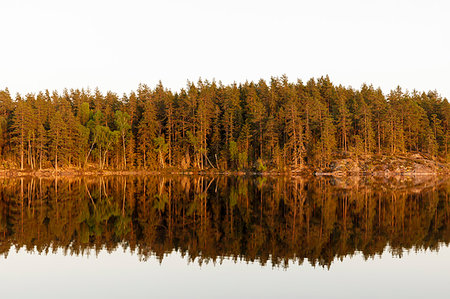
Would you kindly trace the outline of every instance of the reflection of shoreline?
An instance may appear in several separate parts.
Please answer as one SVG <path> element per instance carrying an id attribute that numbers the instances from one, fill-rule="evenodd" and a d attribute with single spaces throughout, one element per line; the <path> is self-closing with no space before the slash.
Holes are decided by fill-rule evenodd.
<path id="1" fill-rule="evenodd" d="M 316 177 L 334 177 L 332 178 L 352 177 L 369 178 L 371 177 L 380 179 L 383 178 L 413 178 L 445 176 L 450 176 L 450 174 L 444 173 L 397 173 L 393 172 L 379 173 L 336 173 L 330 172 L 326 173 L 310 171 L 298 172 L 288 172 L 272 171 L 268 172 L 240 171 L 227 171 L 205 170 L 194 170 L 190 171 L 176 170 L 155 171 L 145 170 L 131 170 L 127 171 L 121 170 L 89 170 L 85 171 L 79 170 L 63 170 L 45 169 L 32 171 L 14 169 L 16 170 L 0 170 L 0 178 L 29 177 L 48 177 L 52 178 L 57 177 L 101 176 L 119 176 L 123 175 L 128 176 L 151 175 L 194 175 L 198 176 L 207 175 L 250 176 L 286 176 L 307 178 Z"/>
<path id="2" fill-rule="evenodd" d="M 176 171 L 172 172 L 168 171 L 106 171 L 70 171 L 59 170 L 57 173 L 53 170 L 29 171 L 21 171 L 17 170 L 3 171 L 0 170 L 0 179 L 17 179 L 21 178 L 26 179 L 51 180 L 65 180 L 69 181 L 74 180 L 90 180 L 126 177 L 132 178 L 135 177 L 153 177 L 157 178 L 162 177 L 173 179 L 185 178 L 196 179 L 201 178 L 238 177 L 249 179 L 266 178 L 275 178 L 306 182 L 312 180 L 321 180 L 330 181 L 334 187 L 345 189 L 369 187 L 367 188 L 400 189 L 411 188 L 411 191 L 418 192 L 423 189 L 432 187 L 444 183 L 450 179 L 450 175 L 398 175 L 382 176 L 360 175 L 338 176 L 319 176 L 276 173 L 256 173 L 234 172 L 221 172 L 205 171 L 201 172 L 181 171 Z"/>
<path id="3" fill-rule="evenodd" d="M 412 188 L 390 188 L 391 181 L 384 182 L 322 178 L 309 180 L 289 177 L 173 176 L 119 176 L 104 178 L 85 177 L 61 180 L 26 178 L 0 180 L 0 254 L 5 254 L 14 246 L 21 248 L 35 248 L 38 253 L 60 248 L 76 255 L 92 248 L 114 250 L 121 245 L 134 250 L 144 259 L 153 254 L 160 256 L 175 249 L 190 257 L 213 261 L 226 255 L 249 261 L 271 262 L 281 266 L 287 262 L 306 259 L 312 264 L 328 266 L 336 259 L 360 252 L 369 257 L 380 254 L 388 245 L 395 250 L 418 248 L 437 250 L 441 244 L 450 244 L 450 215 L 449 180 L 426 180 Z M 401 182 L 405 187 L 412 182 Z"/>
<path id="4" fill-rule="evenodd" d="M 379 188 L 383 190 L 393 190 L 408 189 L 408 191 L 415 193 L 419 192 L 427 188 L 433 188 L 439 185 L 444 184 L 450 179 L 450 176 L 426 176 L 422 175 L 420 176 L 402 176 L 380 177 L 363 177 L 359 176 L 339 177 L 332 177 L 330 179 L 337 188 L 347 189 L 356 188 Z"/>

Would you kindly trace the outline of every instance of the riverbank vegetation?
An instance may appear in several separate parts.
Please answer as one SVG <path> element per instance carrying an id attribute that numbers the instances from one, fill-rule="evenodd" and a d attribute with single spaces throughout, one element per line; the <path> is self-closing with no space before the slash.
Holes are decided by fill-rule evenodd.
<path id="1" fill-rule="evenodd" d="M 46 90 L 35 94 L 11 95 L 7 89 L 0 91 L 0 160 L 2 169 L 26 169 L 30 170 L 67 168 L 108 170 L 167 170 L 208 169 L 242 171 L 296 171 L 307 167 L 328 168 L 336 158 L 356 160 L 373 155 L 392 156 L 420 154 L 432 160 L 448 163 L 450 106 L 447 99 L 443 98 L 436 92 L 403 91 L 400 87 L 385 96 L 380 89 L 365 85 L 359 89 L 333 85 L 327 76 L 316 80 L 289 82 L 286 76 L 269 80 L 226 85 L 199 79 L 198 83 L 189 82 L 185 88 L 173 93 L 160 83 L 154 88 L 140 84 L 137 90 L 120 96 L 110 91 L 103 93 L 98 90 L 73 89 L 60 92 Z"/>

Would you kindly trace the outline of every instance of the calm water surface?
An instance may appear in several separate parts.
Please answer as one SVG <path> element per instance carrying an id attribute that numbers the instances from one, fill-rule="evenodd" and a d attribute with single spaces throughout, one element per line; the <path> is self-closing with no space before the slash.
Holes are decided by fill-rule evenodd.
<path id="1" fill-rule="evenodd" d="M 450 183 L 449 179 L 401 179 L 384 180 L 354 179 L 307 179 L 280 177 L 205 177 L 162 176 L 58 179 L 5 179 L 0 182 L 0 293 L 3 298 L 222 298 L 448 298 L 448 282 L 450 278 L 450 201 L 449 197 Z"/>

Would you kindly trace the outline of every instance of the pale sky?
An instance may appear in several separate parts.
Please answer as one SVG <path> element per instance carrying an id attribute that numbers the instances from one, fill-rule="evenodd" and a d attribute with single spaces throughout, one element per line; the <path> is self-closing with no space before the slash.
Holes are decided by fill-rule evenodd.
<path id="1" fill-rule="evenodd" d="M 160 79 L 165 86 L 175 91 L 186 86 L 186 80 L 197 81 L 199 77 L 228 83 L 264 79 L 285 74 L 294 82 L 298 77 L 303 80 L 328 74 L 334 83 L 359 88 L 363 82 L 382 88 L 385 93 L 399 85 L 408 90 L 436 90 L 443 96 L 450 99 L 450 1 L 441 0 L 337 1 L 233 1 L 131 1 L 40 1 L 0 0 L 0 89 L 9 87 L 11 94 L 68 88 L 99 88 L 104 91 L 111 90 L 120 94 L 136 89 L 140 82 L 154 87 Z"/>

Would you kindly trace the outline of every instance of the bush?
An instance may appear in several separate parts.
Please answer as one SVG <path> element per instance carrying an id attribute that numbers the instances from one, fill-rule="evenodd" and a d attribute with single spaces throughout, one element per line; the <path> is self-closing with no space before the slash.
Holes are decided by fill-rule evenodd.
<path id="1" fill-rule="evenodd" d="M 264 172 L 268 169 L 267 168 L 264 164 L 262 160 L 263 159 L 258 158 L 260 159 L 257 159 L 256 164 L 256 168 L 258 172 Z"/>

